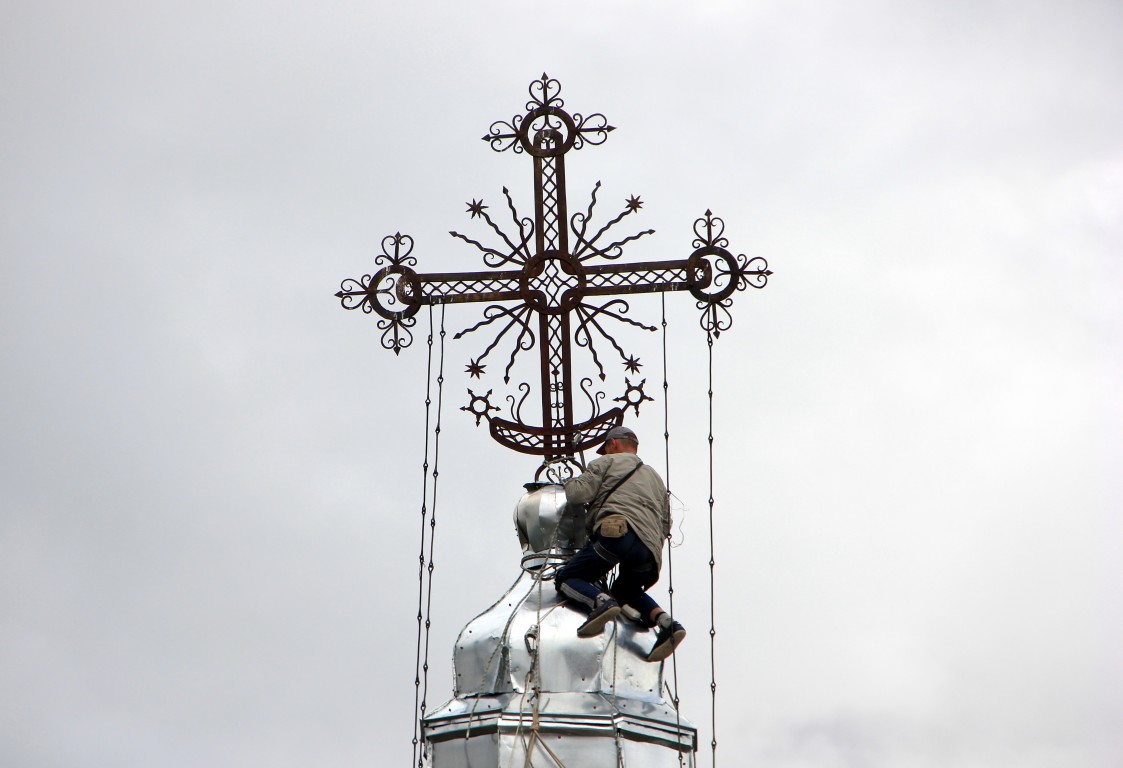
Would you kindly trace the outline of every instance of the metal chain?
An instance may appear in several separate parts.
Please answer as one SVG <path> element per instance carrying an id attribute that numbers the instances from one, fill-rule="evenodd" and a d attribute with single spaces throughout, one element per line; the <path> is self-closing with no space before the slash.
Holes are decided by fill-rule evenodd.
<path id="1" fill-rule="evenodd" d="M 425 633 L 422 672 L 422 692 L 419 710 L 419 721 L 423 721 L 427 707 L 431 614 L 432 583 L 434 568 L 434 552 L 439 470 L 439 453 L 442 413 L 444 375 L 445 307 L 442 302 L 440 317 L 437 387 L 436 420 L 433 443 L 433 461 L 429 529 L 429 541 L 428 562 L 426 566 L 427 577 L 424 625 Z M 418 760 L 418 768 L 422 768 L 422 756 Z"/>
<path id="2" fill-rule="evenodd" d="M 669 432 L 669 400 L 667 319 L 665 294 L 661 294 L 662 359 L 663 367 L 664 417 L 664 430 L 665 474 L 668 499 L 671 495 L 671 474 Z M 671 660 L 673 687 L 671 691 L 672 701 L 676 715 L 676 734 L 681 742 L 682 735 L 679 691 L 677 669 L 677 656 L 672 653 Z M 672 617 L 675 615 L 674 606 L 674 592 L 672 546 L 672 537 L 668 533 L 667 540 L 668 610 Z M 680 748 L 678 752 L 679 765 L 684 766 L 684 755 Z"/>
<path id="3" fill-rule="evenodd" d="M 420 521 L 420 547 L 418 559 L 418 578 L 417 629 L 415 665 L 415 696 L 413 714 L 413 736 L 412 740 L 413 754 L 411 765 L 421 766 L 422 758 L 419 752 L 421 665 L 423 608 L 423 601 L 425 586 L 425 554 L 429 464 L 429 432 L 432 402 L 431 397 L 433 340 L 433 325 L 432 306 L 429 306 L 429 331 L 427 339 L 428 354 L 427 359 L 425 401 L 424 453 L 422 471 L 423 481 L 421 498 Z"/>
<path id="4" fill-rule="evenodd" d="M 708 365 L 708 438 L 709 492 L 708 505 L 709 509 L 710 569 L 710 616 L 711 622 L 710 631 L 711 693 L 712 767 L 716 768 L 716 752 L 717 748 L 716 727 L 716 658 L 715 645 L 716 635 L 715 620 L 714 575 L 715 571 L 713 509 L 714 511 L 714 457 L 713 446 L 714 442 L 713 427 L 713 335 L 707 329 Z"/>

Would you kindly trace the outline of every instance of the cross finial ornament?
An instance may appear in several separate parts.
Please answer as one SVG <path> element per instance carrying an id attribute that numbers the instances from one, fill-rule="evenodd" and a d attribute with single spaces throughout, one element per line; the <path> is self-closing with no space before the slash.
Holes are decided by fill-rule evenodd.
<path id="1" fill-rule="evenodd" d="M 566 194 L 565 157 L 570 151 L 604 143 L 613 128 L 601 112 L 587 115 L 565 111 L 559 82 L 545 74 L 531 83 L 524 113 L 492 124 L 484 139 L 496 151 L 530 155 L 534 165 L 534 217 L 520 217 L 507 187 L 502 190 L 514 228 L 509 232 L 498 226 L 482 199 L 466 203 L 470 219 L 482 219 L 495 235 L 493 247 L 454 231 L 449 234 L 481 250 L 487 271 L 452 273 L 418 273 L 412 238 L 398 232 L 383 239 L 375 274 L 344 280 L 337 295 L 344 308 L 378 314 L 383 346 L 397 353 L 410 345 L 417 312 L 424 305 L 486 302 L 483 319 L 455 335 L 454 339 L 489 328 L 496 336 L 466 367 L 473 379 L 486 376 L 489 356 L 502 343 L 513 344 L 502 375 L 506 385 L 520 353 L 538 349 L 539 381 L 518 383 L 519 398 L 509 394 L 507 415 L 490 402 L 491 388 L 482 396 L 469 390 L 469 402 L 461 409 L 488 423 L 492 438 L 510 449 L 544 457 L 543 467 L 558 463 L 580 466 L 579 453 L 602 442 L 609 429 L 622 423 L 627 408 L 638 414 L 642 402 L 653 400 L 644 392 L 639 359 L 627 354 L 608 331 L 612 323 L 622 323 L 655 332 L 656 328 L 627 317 L 629 306 L 620 295 L 688 290 L 695 299 L 703 330 L 715 337 L 731 326 L 732 295 L 746 287 L 763 288 L 771 272 L 764 258 L 731 254 L 722 221 L 708 211 L 694 223 L 693 253 L 681 260 L 623 263 L 619 261 L 627 244 L 654 233 L 650 228 L 618 238 L 609 231 L 642 208 L 642 199 L 629 195 L 621 212 L 598 228 L 591 226 L 601 182 L 595 184 L 588 207 L 570 216 Z M 626 369 L 622 394 L 611 401 L 620 404 L 602 411 L 603 392 L 592 392 L 592 378 L 574 381 L 573 344 L 587 351 L 602 383 L 608 377 L 596 344 L 607 341 Z M 578 386 L 588 401 L 586 417 L 576 417 L 574 396 Z M 536 389 L 540 420 L 532 423 L 527 401 Z"/>

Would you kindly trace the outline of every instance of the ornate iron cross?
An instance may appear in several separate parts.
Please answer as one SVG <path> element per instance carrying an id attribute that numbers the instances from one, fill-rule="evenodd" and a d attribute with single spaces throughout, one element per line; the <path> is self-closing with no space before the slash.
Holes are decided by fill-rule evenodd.
<path id="1" fill-rule="evenodd" d="M 538 347 L 540 425 L 525 421 L 522 409 L 534 388 L 527 382 L 518 385 L 521 396 L 508 395 L 508 418 L 490 400 L 493 390 L 479 396 L 469 389 L 470 402 L 461 409 L 488 421 L 492 438 L 515 451 L 544 456 L 544 467 L 556 462 L 580 464 L 575 455 L 603 441 L 608 430 L 622 422 L 627 407 L 638 413 L 641 402 L 653 399 L 643 393 L 644 379 L 635 384 L 626 376 L 623 393 L 612 401 L 620 404 L 601 412 L 602 392 L 592 392 L 592 378 L 581 378 L 579 385 L 589 403 L 589 416 L 578 422 L 574 412 L 573 343 L 588 350 L 602 382 L 607 377 L 595 343 L 603 337 L 613 348 L 630 374 L 638 374 L 641 365 L 604 328 L 610 320 L 653 331 L 657 329 L 627 317 L 629 306 L 621 295 L 688 290 L 695 299 L 703 330 L 716 337 L 731 326 L 732 294 L 749 286 L 763 289 L 771 272 L 763 258 L 731 254 L 724 233 L 724 223 L 708 211 L 694 223 L 693 252 L 686 259 L 635 263 L 616 263 L 628 243 L 655 232 L 649 229 L 617 239 L 605 238 L 610 229 L 643 206 L 639 197 L 630 196 L 621 212 L 594 232 L 589 231 L 600 183 L 595 184 L 587 210 L 568 215 L 564 163 L 567 152 L 603 143 L 613 129 L 603 114 L 568 113 L 560 96 L 560 82 L 545 75 L 530 84 L 525 114 L 493 123 L 484 138 L 494 150 L 529 154 L 533 160 L 535 203 L 534 218 L 520 217 L 506 187 L 502 190 L 517 234 L 507 234 L 495 223 L 481 199 L 467 203 L 471 219 L 482 218 L 502 243 L 494 248 L 454 231 L 449 234 L 480 249 L 487 271 L 419 274 L 411 237 L 397 233 L 384 238 L 373 276 L 344 280 L 337 295 L 344 308 L 377 313 L 383 347 L 398 353 L 410 344 L 418 310 L 425 305 L 488 302 L 483 319 L 454 338 L 491 326 L 497 335 L 466 368 L 471 377 L 483 377 L 488 356 L 506 337 L 515 339 L 503 375 L 507 385 L 518 354 Z M 610 263 L 589 264 L 598 258 Z"/>

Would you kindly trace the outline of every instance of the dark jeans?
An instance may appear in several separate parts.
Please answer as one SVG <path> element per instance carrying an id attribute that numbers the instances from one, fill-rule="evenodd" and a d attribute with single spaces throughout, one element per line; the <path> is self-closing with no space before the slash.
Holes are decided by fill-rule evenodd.
<path id="1" fill-rule="evenodd" d="M 651 611 L 660 606 L 645 593 L 659 578 L 658 568 L 652 554 L 633 531 L 629 530 L 622 537 L 610 538 L 595 534 L 592 540 L 557 571 L 554 584 L 563 597 L 591 608 L 595 606 L 597 598 L 601 591 L 594 583 L 602 580 L 614 566 L 619 565 L 618 574 L 609 592 L 618 603 L 631 606 L 639 612 L 644 623 L 648 623 Z"/>

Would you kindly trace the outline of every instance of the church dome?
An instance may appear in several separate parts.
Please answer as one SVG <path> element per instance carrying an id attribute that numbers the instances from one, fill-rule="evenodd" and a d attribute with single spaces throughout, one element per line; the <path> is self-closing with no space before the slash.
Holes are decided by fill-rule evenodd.
<path id="1" fill-rule="evenodd" d="M 584 543 L 583 509 L 567 509 L 564 489 L 559 485 L 531 486 L 518 503 L 514 517 L 523 548 L 522 571 L 508 592 L 464 627 L 454 648 L 455 698 L 424 720 L 434 768 L 497 765 L 479 751 L 490 754 L 490 749 L 453 743 L 479 736 L 500 748 L 504 734 L 515 735 L 533 728 L 558 735 L 550 744 L 554 750 L 568 750 L 581 759 L 622 754 L 625 747 L 644 766 L 678 765 L 681 751 L 691 765 L 697 731 L 662 698 L 662 664 L 644 660 L 655 641 L 655 633 L 622 618 L 609 624 L 600 636 L 580 638 L 576 633 L 586 616 L 560 599 L 552 581 L 556 567 Z M 575 763 L 579 765 L 614 765 L 617 759 Z M 435 758 L 454 753 L 460 757 Z M 664 764 L 663 754 L 674 758 Z"/>

